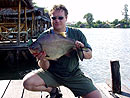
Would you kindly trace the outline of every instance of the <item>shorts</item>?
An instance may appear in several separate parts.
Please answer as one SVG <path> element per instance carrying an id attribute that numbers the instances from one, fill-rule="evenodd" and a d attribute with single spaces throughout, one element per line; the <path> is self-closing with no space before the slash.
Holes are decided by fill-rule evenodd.
<path id="1" fill-rule="evenodd" d="M 44 81 L 48 88 L 49 87 L 53 87 L 64 86 L 70 89 L 76 97 L 79 96 L 83 96 L 95 90 L 97 90 L 97 89 L 94 85 L 91 79 L 85 76 L 84 73 L 81 72 L 80 74 L 79 72 L 74 75 L 71 77 L 63 77 L 55 75 L 54 75 L 51 73 L 47 71 L 45 71 L 41 69 L 37 71 L 37 73 Z"/>

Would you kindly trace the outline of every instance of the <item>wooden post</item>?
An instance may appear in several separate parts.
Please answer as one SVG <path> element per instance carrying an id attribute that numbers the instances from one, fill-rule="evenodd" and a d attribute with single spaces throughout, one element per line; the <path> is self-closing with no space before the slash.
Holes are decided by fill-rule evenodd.
<path id="1" fill-rule="evenodd" d="M 120 95 L 121 91 L 121 83 L 120 70 L 120 66 L 119 61 L 110 61 L 111 65 L 111 69 L 112 79 L 112 92 L 115 93 L 119 93 Z"/>
<path id="2" fill-rule="evenodd" d="M 19 0 L 18 11 L 18 30 L 17 41 L 17 45 L 21 44 L 20 43 L 20 26 L 21 22 L 20 18 L 21 10 L 21 0 Z"/>
<path id="3" fill-rule="evenodd" d="M 27 15 L 26 10 L 27 8 L 25 6 L 24 10 L 24 14 L 25 20 L 25 31 L 27 31 Z"/>
<path id="4" fill-rule="evenodd" d="M 31 31 L 31 37 L 32 37 L 34 30 L 34 10 L 32 13 L 32 18 Z"/>

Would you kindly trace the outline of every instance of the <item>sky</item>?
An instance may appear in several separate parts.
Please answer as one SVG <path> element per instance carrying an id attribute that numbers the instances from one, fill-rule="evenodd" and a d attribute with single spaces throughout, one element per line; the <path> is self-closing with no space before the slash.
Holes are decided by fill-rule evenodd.
<path id="1" fill-rule="evenodd" d="M 124 18 L 124 16 L 122 14 L 123 8 L 124 10 L 124 5 L 127 4 L 128 6 L 128 13 L 130 16 L 130 0 L 33 0 L 33 2 L 35 2 L 38 7 L 44 7 L 48 10 L 50 10 L 51 9 L 53 5 L 57 4 L 61 4 L 65 5 L 68 10 L 69 13 L 68 18 L 68 22 L 77 22 L 79 21 L 84 22 L 87 20 L 83 19 L 83 16 L 88 13 L 92 13 L 94 20 L 95 21 L 99 20 L 104 21 L 109 21 L 111 22 L 115 20 L 115 19 L 119 19 L 120 20 Z"/>

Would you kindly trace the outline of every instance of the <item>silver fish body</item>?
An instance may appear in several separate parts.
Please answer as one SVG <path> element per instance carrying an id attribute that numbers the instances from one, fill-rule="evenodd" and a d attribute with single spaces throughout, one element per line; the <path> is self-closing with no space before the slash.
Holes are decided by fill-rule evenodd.
<path id="1" fill-rule="evenodd" d="M 66 54 L 75 47 L 75 41 L 66 37 L 61 36 L 63 35 L 55 34 L 44 34 L 46 35 L 41 35 L 38 39 L 29 46 L 29 49 L 32 54 L 38 54 L 43 51 L 45 52 L 47 56 L 45 57 L 50 60 L 55 60 Z"/>

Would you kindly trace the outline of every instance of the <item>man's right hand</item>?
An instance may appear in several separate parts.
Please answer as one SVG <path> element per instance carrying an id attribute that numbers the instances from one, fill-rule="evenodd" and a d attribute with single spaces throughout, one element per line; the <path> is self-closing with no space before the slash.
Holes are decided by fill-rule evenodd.
<path id="1" fill-rule="evenodd" d="M 50 65 L 48 60 L 45 58 L 46 54 L 45 52 L 40 52 L 38 56 L 36 58 L 38 62 L 38 64 L 42 69 L 47 70 L 48 69 Z"/>
<path id="2" fill-rule="evenodd" d="M 38 61 L 41 60 L 45 59 L 46 55 L 47 54 L 43 51 L 39 53 L 36 57 L 36 58 Z"/>

